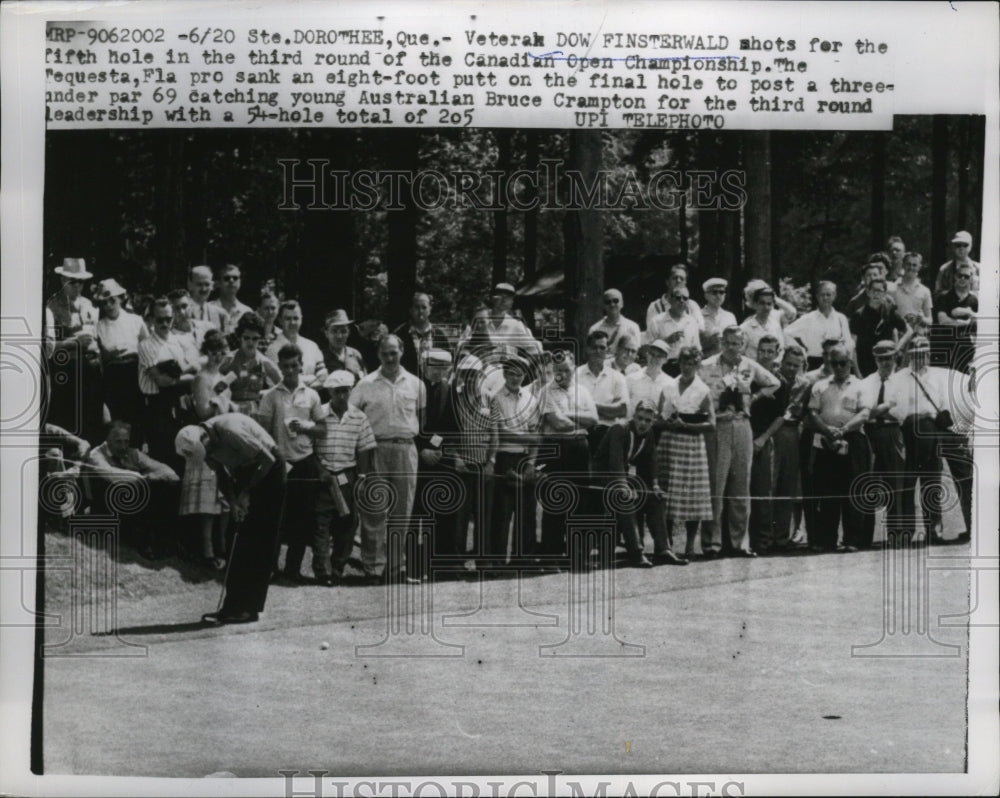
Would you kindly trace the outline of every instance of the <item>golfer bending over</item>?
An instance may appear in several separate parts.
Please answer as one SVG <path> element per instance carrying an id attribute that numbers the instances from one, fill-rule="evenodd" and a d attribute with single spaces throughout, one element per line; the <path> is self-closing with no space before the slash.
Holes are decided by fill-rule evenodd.
<path id="1" fill-rule="evenodd" d="M 203 621 L 220 624 L 249 623 L 256 621 L 264 606 L 277 546 L 286 481 L 286 468 L 275 441 L 258 423 L 244 414 L 230 413 L 211 418 L 199 425 L 186 426 L 177 435 L 175 445 L 178 454 L 195 463 L 203 461 L 217 473 L 219 487 L 230 502 L 233 519 L 239 526 L 234 541 L 225 581 L 224 600 L 219 611 L 203 615 Z"/>

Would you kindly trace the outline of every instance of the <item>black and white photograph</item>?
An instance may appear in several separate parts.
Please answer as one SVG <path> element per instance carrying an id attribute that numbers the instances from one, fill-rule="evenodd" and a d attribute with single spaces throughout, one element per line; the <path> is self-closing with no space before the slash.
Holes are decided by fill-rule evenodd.
<path id="1" fill-rule="evenodd" d="M 3 3 L 2 619 L 3 792 L 11 794 L 540 795 L 970 794 L 999 786 L 997 697 L 998 55 L 998 6 L 961 3 L 830 4 L 536 3 L 531 9 L 479 3 L 320 6 L 199 2 L 126 7 Z"/>

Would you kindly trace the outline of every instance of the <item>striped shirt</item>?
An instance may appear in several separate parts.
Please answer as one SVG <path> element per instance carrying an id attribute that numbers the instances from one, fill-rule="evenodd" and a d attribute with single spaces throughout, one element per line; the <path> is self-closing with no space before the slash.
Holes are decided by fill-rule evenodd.
<path id="1" fill-rule="evenodd" d="M 183 345 L 177 335 L 171 331 L 164 340 L 155 331 L 138 343 L 139 370 L 138 381 L 141 392 L 145 395 L 156 395 L 160 393 L 160 388 L 149 373 L 150 369 L 158 364 L 173 360 L 179 364 L 182 370 L 188 365 Z"/>
<path id="2" fill-rule="evenodd" d="M 485 394 L 467 391 L 461 385 L 453 390 L 453 405 L 458 423 L 460 434 L 454 451 L 463 461 L 482 465 L 487 459 L 496 434 L 496 424 L 491 411 L 491 405 Z"/>
<path id="3" fill-rule="evenodd" d="M 328 403 L 324 408 L 327 414 L 326 435 L 315 442 L 316 452 L 323 466 L 332 472 L 337 473 L 357 466 L 357 454 L 374 449 L 377 445 L 372 428 L 365 413 L 350 404 L 342 416 L 338 416 Z"/>

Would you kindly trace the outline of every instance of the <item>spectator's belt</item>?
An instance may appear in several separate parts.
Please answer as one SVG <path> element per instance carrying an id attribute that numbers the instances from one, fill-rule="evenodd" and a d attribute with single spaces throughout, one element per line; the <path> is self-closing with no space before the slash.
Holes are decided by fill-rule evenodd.
<path id="1" fill-rule="evenodd" d="M 865 423 L 865 426 L 878 427 L 899 426 L 899 422 L 893 419 L 874 419 L 876 420 L 871 420 Z"/>
<path id="2" fill-rule="evenodd" d="M 413 439 L 405 437 L 385 437 L 385 438 L 376 438 L 377 443 L 407 444 L 413 444 Z"/>

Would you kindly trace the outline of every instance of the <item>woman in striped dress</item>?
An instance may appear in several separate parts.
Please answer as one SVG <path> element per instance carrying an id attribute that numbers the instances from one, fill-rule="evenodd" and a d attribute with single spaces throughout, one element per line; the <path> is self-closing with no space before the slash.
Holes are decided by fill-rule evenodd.
<path id="1" fill-rule="evenodd" d="M 658 426 L 662 429 L 657 450 L 658 484 L 666 486 L 667 519 L 670 526 L 684 522 L 687 534 L 685 557 L 692 556 L 701 521 L 709 521 L 713 519 L 707 453 L 704 434 L 715 425 L 714 411 L 709 387 L 697 376 L 702 354 L 696 346 L 682 347 L 679 353 L 680 376 L 662 389 L 661 420 Z"/>
<path id="2" fill-rule="evenodd" d="M 230 509 L 220 493 L 215 472 L 204 463 L 189 460 L 185 465 L 181 486 L 179 515 L 198 516 L 202 562 L 218 571 L 225 567 L 225 543 Z M 219 331 L 213 329 L 206 332 L 200 351 L 208 359 L 192 383 L 192 396 L 195 416 L 200 421 L 231 411 L 229 385 L 220 368 L 228 353 L 226 341 Z"/>

